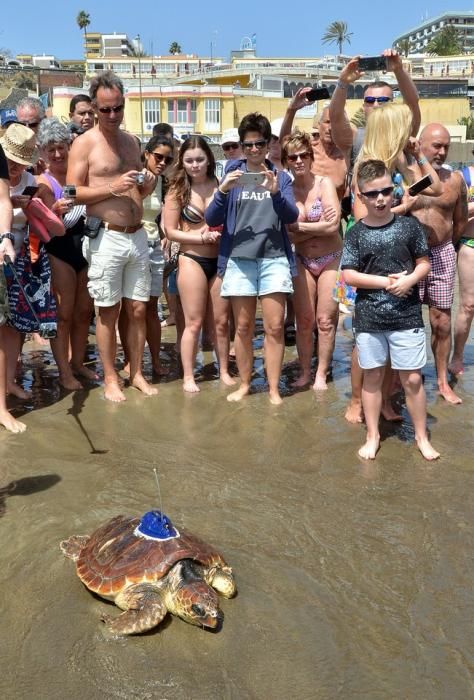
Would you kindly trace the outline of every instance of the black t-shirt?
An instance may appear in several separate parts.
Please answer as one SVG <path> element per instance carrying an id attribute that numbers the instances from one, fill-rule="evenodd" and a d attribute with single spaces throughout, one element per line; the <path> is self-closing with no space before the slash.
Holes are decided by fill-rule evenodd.
<path id="1" fill-rule="evenodd" d="M 414 217 L 404 217 L 394 216 L 391 222 L 381 227 L 370 227 L 360 221 L 352 227 L 346 235 L 341 263 L 341 269 L 351 269 L 368 274 L 385 276 L 406 270 L 409 275 L 415 269 L 415 259 L 429 255 L 426 236 L 423 227 Z M 357 289 L 354 326 L 356 332 L 375 332 L 405 330 L 423 327 L 422 308 L 419 299 L 416 284 L 406 298 L 397 297 L 383 289 Z"/>
<path id="2" fill-rule="evenodd" d="M 9 176 L 7 160 L 2 147 L 0 144 L 0 179 L 4 179 L 9 180 Z"/>

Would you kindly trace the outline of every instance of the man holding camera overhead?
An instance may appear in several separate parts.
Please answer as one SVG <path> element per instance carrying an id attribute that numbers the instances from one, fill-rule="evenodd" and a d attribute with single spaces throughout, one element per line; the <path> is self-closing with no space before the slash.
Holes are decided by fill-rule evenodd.
<path id="1" fill-rule="evenodd" d="M 147 234 L 142 225 L 143 200 L 154 189 L 155 179 L 151 173 L 142 168 L 140 148 L 136 138 L 120 128 L 124 114 L 124 86 L 113 72 L 107 71 L 93 78 L 90 85 L 90 95 L 98 124 L 73 142 L 70 153 L 67 180 L 69 184 L 76 185 L 76 203 L 86 205 L 87 215 L 83 252 L 89 263 L 88 288 L 98 310 L 96 329 L 97 343 L 104 370 L 104 396 L 115 403 L 126 400 L 115 368 L 116 342 L 116 324 L 122 302 L 128 318 L 128 344 L 130 363 L 130 384 L 147 395 L 154 395 L 158 391 L 146 381 L 141 372 L 146 330 L 145 321 L 146 306 L 150 293 L 150 276 Z"/>

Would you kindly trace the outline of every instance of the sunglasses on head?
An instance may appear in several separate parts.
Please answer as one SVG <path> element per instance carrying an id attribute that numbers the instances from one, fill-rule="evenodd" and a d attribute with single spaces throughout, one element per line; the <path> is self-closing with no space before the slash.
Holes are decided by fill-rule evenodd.
<path id="1" fill-rule="evenodd" d="M 21 124 L 31 129 L 33 129 L 39 126 L 40 122 L 39 121 L 33 122 L 21 121 L 23 122 L 18 122 Z"/>
<path id="2" fill-rule="evenodd" d="M 104 114 L 116 113 L 120 113 L 124 108 L 124 104 L 122 104 L 115 107 L 98 107 L 98 111 Z"/>
<path id="3" fill-rule="evenodd" d="M 291 162 L 297 162 L 298 159 L 302 160 L 306 160 L 310 158 L 310 153 L 308 152 L 300 152 L 302 153 L 289 154 L 286 156 L 288 161 Z"/>
<path id="4" fill-rule="evenodd" d="M 373 190 L 365 192 L 361 192 L 361 195 L 369 199 L 376 199 L 380 194 L 385 197 L 391 195 L 393 192 L 394 188 L 393 186 L 389 186 L 378 190 Z"/>
<path id="5" fill-rule="evenodd" d="M 151 151 L 150 156 L 154 156 L 153 157 L 156 163 L 160 163 L 164 161 L 166 165 L 170 165 L 173 161 L 174 160 L 173 156 L 166 156 L 160 153 L 152 152 Z"/>
<path id="6" fill-rule="evenodd" d="M 223 151 L 227 151 L 233 149 L 238 149 L 240 145 L 238 142 L 228 142 L 230 143 L 222 144 L 222 147 Z"/>
<path id="7" fill-rule="evenodd" d="M 376 102 L 380 104 L 384 104 L 388 102 L 392 101 L 392 98 L 385 96 L 377 96 L 379 97 L 371 96 L 366 96 L 363 101 L 367 104 L 373 104 Z"/>
<path id="8" fill-rule="evenodd" d="M 247 149 L 251 149 L 254 146 L 259 149 L 263 148 L 267 145 L 267 141 L 263 139 L 258 139 L 260 140 L 252 141 L 243 141 L 242 143 L 242 147 Z"/>

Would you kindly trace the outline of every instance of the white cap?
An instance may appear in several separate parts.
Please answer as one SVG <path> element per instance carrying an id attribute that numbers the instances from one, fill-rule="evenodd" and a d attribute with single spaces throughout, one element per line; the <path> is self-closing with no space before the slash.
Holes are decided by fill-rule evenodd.
<path id="1" fill-rule="evenodd" d="M 278 138 L 280 137 L 281 128 L 283 123 L 283 117 L 275 119 L 271 123 L 271 133 Z"/>
<path id="2" fill-rule="evenodd" d="M 240 139 L 239 134 L 237 128 L 231 128 L 223 131 L 222 138 L 220 144 L 222 145 L 228 143 L 240 143 Z"/>

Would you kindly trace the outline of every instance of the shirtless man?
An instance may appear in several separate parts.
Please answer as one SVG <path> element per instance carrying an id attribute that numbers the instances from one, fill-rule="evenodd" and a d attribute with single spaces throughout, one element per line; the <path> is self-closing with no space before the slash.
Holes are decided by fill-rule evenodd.
<path id="1" fill-rule="evenodd" d="M 74 141 L 70 151 L 67 184 L 75 184 L 77 189 L 76 203 L 86 205 L 88 217 L 97 217 L 101 225 L 84 241 L 83 252 L 89 262 L 88 289 L 98 309 L 96 333 L 98 347 L 104 370 L 104 394 L 106 399 L 117 403 L 125 400 L 115 368 L 116 344 L 116 324 L 122 302 L 128 316 L 128 343 L 130 366 L 130 383 L 149 397 L 159 391 L 150 385 L 142 375 L 141 368 L 146 333 L 145 314 L 151 285 L 147 234 L 142 226 L 143 200 L 154 189 L 155 177 L 148 171 L 142 170 L 139 145 L 135 137 L 120 129 L 124 108 L 124 91 L 122 82 L 112 72 L 107 71 L 93 78 L 90 84 L 90 95 L 98 124 Z M 137 184 L 137 175 L 143 172 L 143 184 Z M 88 219 L 86 228 L 93 223 Z"/>
<path id="2" fill-rule="evenodd" d="M 331 124 L 329 116 L 329 108 L 326 106 L 320 115 L 315 116 L 313 123 L 311 143 L 314 157 L 312 167 L 312 173 L 324 177 L 329 177 L 335 186 L 340 200 L 344 195 L 347 172 L 348 160 L 333 141 Z M 312 88 L 307 86 L 298 90 L 292 99 L 287 109 L 280 132 L 280 142 L 287 135 L 291 133 L 294 118 L 298 110 L 312 103 L 307 100 L 306 95 Z"/>
<path id="3" fill-rule="evenodd" d="M 451 404 L 460 404 L 463 400 L 456 395 L 449 385 L 447 375 L 451 343 L 451 309 L 453 301 L 456 266 L 456 254 L 454 248 L 466 227 L 468 219 L 467 192 L 465 183 L 461 173 L 452 171 L 442 167 L 447 157 L 450 143 L 450 134 L 442 124 L 433 123 L 426 126 L 420 134 L 421 151 L 437 172 L 443 187 L 442 195 L 434 198 L 420 195 L 410 211 L 424 226 L 430 249 L 431 272 L 419 285 L 419 292 L 421 301 L 428 304 L 432 336 L 431 344 L 436 366 L 439 393 Z"/>

